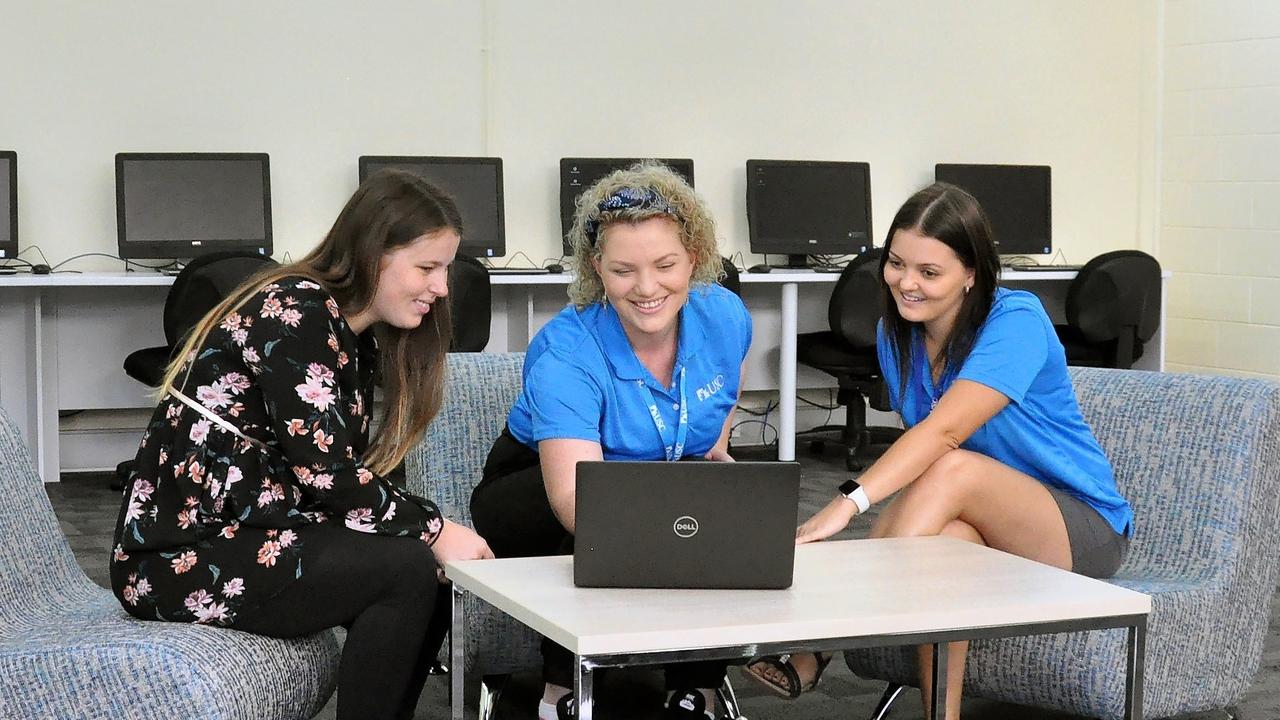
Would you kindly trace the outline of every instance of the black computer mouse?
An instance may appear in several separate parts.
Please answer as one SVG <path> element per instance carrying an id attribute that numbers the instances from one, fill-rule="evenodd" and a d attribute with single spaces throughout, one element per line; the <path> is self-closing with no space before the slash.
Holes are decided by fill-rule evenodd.
<path id="1" fill-rule="evenodd" d="M 553 264 L 545 265 L 546 272 L 558 274 L 564 272 L 564 268 L 561 264 L 555 263 L 551 263 Z"/>
<path id="2" fill-rule="evenodd" d="M 747 272 L 752 273 L 767 273 L 771 272 L 772 268 L 771 266 L 764 264 L 758 264 L 752 266 L 747 269 Z"/>
<path id="3" fill-rule="evenodd" d="M 32 265 L 31 270 L 32 274 L 41 275 L 46 275 L 51 273 L 52 269 L 49 265 L 41 263 Z"/>

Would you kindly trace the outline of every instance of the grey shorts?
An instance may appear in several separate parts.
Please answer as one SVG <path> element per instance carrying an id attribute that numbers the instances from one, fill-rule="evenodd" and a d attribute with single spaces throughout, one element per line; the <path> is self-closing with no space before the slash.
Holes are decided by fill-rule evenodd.
<path id="1" fill-rule="evenodd" d="M 1046 486 L 1057 503 L 1065 523 L 1072 555 L 1072 572 L 1094 578 L 1108 578 L 1115 574 L 1127 553 L 1129 539 L 1123 535 L 1115 532 L 1104 518 L 1088 504 L 1058 489 Z"/>

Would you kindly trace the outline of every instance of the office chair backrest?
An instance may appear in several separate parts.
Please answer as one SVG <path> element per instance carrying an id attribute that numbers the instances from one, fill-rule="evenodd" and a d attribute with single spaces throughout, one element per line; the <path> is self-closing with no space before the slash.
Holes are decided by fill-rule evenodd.
<path id="1" fill-rule="evenodd" d="M 739 272 L 737 268 L 730 259 L 721 256 L 724 277 L 719 280 L 719 284 L 728 289 L 736 295 L 741 296 L 741 288 Z"/>
<path id="2" fill-rule="evenodd" d="M 452 330 L 451 352 L 482 352 L 490 340 L 490 331 L 492 292 L 488 271 L 478 259 L 463 255 L 457 255 L 449 271 L 449 296 Z"/>
<path id="3" fill-rule="evenodd" d="M 828 308 L 828 317 L 831 331 L 851 346 L 861 348 L 874 346 L 876 342 L 876 328 L 881 316 L 879 261 L 883 249 L 874 248 L 855 257 L 843 270 L 833 289 Z"/>
<path id="4" fill-rule="evenodd" d="M 1102 254 L 1092 259 L 1081 269 L 1068 290 L 1065 309 L 1067 323 L 1077 329 L 1087 341 L 1096 343 L 1119 340 L 1123 343 L 1133 341 L 1144 343 L 1153 336 L 1159 324 L 1161 277 L 1161 269 L 1157 260 L 1144 252 L 1133 250 L 1121 250 Z"/>
<path id="5" fill-rule="evenodd" d="M 163 314 L 163 324 L 166 341 L 171 348 L 179 347 L 187 333 L 199 323 L 201 319 L 236 288 L 252 275 L 278 263 L 269 257 L 242 251 L 226 251 L 206 254 L 192 259 L 177 276 L 166 298 Z"/>

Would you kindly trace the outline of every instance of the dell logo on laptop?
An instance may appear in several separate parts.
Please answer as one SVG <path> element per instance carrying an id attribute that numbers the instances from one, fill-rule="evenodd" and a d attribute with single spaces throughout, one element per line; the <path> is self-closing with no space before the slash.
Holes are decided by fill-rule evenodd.
<path id="1" fill-rule="evenodd" d="M 673 525 L 673 529 L 676 535 L 682 538 L 689 538 L 695 535 L 699 529 L 699 525 L 697 520 L 691 516 L 686 515 L 676 519 Z"/>

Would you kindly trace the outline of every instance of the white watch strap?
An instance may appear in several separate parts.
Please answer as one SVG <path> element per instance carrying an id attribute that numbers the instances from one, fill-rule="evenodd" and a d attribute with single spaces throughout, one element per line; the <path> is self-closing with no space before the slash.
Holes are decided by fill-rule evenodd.
<path id="1" fill-rule="evenodd" d="M 863 488 L 860 486 L 852 492 L 844 496 L 853 501 L 857 508 L 859 514 L 865 513 L 869 508 L 871 504 Z"/>

